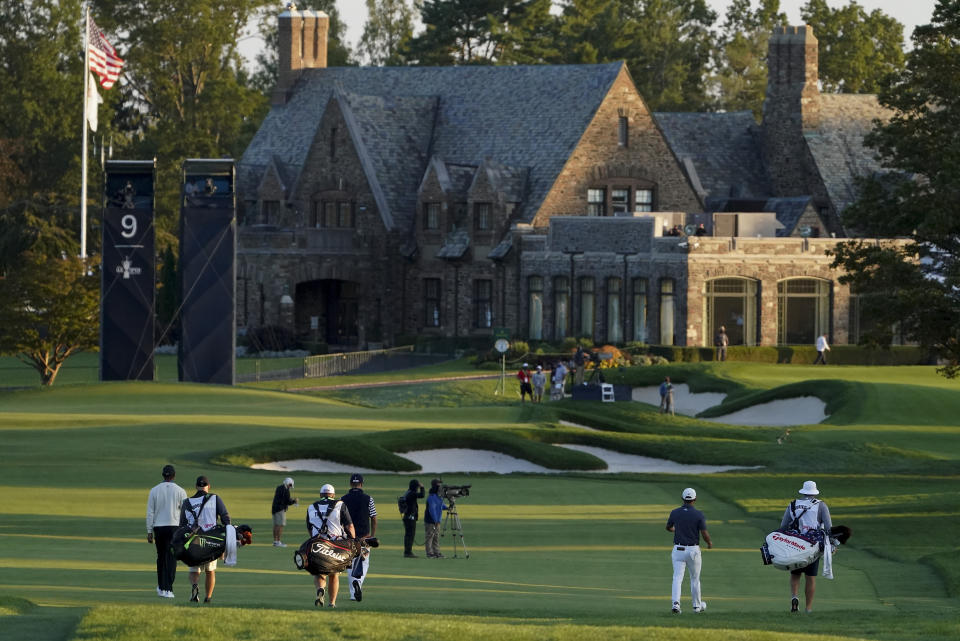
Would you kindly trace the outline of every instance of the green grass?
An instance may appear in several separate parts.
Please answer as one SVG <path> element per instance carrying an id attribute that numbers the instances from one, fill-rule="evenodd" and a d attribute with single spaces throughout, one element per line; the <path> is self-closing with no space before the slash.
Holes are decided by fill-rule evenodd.
<path id="1" fill-rule="evenodd" d="M 637 385 L 655 384 L 666 374 L 698 391 L 725 391 L 728 407 L 799 395 L 817 395 L 835 411 L 825 424 L 795 427 L 781 444 L 784 428 L 728 426 L 693 418 L 663 416 L 641 403 L 557 403 L 520 406 L 510 381 L 506 395 L 494 395 L 496 380 L 475 380 L 291 393 L 256 387 L 232 388 L 166 383 L 71 384 L 0 392 L 0 638 L 45 641 L 226 636 L 253 640 L 363 637 L 386 641 L 405 639 L 582 639 L 585 635 L 614 639 L 805 639 L 952 640 L 960 636 L 960 564 L 955 533 L 960 525 L 960 402 L 955 383 L 938 379 L 931 368 L 825 367 L 707 363 L 610 372 Z M 378 503 L 381 548 L 375 551 L 362 604 L 341 600 L 337 612 L 313 613 L 311 578 L 293 567 L 290 551 L 271 548 L 269 502 L 283 474 L 248 469 L 251 460 L 313 456 L 398 470 L 402 474 L 368 474 L 367 489 Z M 166 462 L 176 463 L 182 486 L 206 473 L 236 521 L 253 525 L 256 544 L 241 551 L 238 567 L 219 569 L 214 603 L 200 615 L 185 602 L 187 573 L 179 571 L 173 603 L 155 597 L 154 553 L 142 532 L 146 494 Z M 583 468 L 584 472 L 546 475 L 448 474 L 445 483 L 473 485 L 471 495 L 458 501 L 470 559 L 402 559 L 395 499 L 413 476 L 402 454 L 413 449 L 454 446 L 493 449 L 558 469 Z M 836 521 L 853 527 L 854 537 L 836 558 L 836 581 L 819 579 L 815 615 L 799 620 L 786 614 L 787 574 L 761 565 L 757 549 L 765 533 L 777 525 L 785 505 L 807 477 L 817 479 Z M 704 551 L 703 588 L 709 611 L 695 618 L 685 595 L 683 616 L 669 614 L 669 535 L 663 528 L 666 516 L 688 484 L 697 488 L 716 548 Z M 764 465 L 762 469 L 703 476 L 596 473 L 593 457 L 551 446 L 555 443 L 579 443 L 693 463 Z M 324 481 L 346 490 L 347 474 L 297 473 L 296 495 L 312 500 Z M 463 362 L 418 369 L 411 378 L 466 375 L 471 369 Z M 292 508 L 285 538 L 290 543 L 305 539 L 302 508 Z M 338 384 L 402 381 L 395 372 L 381 377 L 337 377 Z M 600 432 L 559 427 L 559 419 L 595 426 Z M 441 544 L 448 557 L 453 550 L 449 532 Z"/>

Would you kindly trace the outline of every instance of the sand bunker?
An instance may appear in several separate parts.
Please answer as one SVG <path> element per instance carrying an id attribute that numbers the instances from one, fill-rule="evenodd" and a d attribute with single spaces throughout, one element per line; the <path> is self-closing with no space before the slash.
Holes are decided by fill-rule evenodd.
<path id="1" fill-rule="evenodd" d="M 824 402 L 816 397 L 798 397 L 790 399 L 783 399 L 760 404 L 718 417 L 704 418 L 703 420 L 727 424 L 781 426 L 803 425 L 820 423 L 827 418 Z M 687 384 L 674 384 L 674 402 L 676 414 L 693 416 L 706 409 L 720 404 L 725 398 L 725 394 L 715 393 L 691 393 Z M 632 400 L 659 406 L 660 400 L 658 387 L 633 388 Z"/>
<path id="2" fill-rule="evenodd" d="M 674 405 L 676 413 L 689 416 L 693 416 L 706 409 L 722 403 L 727 395 L 720 393 L 691 393 L 687 384 L 682 383 L 673 385 L 674 393 Z M 647 403 L 659 408 L 660 402 L 659 387 L 642 387 L 632 389 L 632 400 Z"/>
<path id="3" fill-rule="evenodd" d="M 490 472 L 504 474 L 516 472 L 539 473 L 563 473 L 563 470 L 553 470 L 530 462 L 493 451 L 453 448 L 407 452 L 400 454 L 421 466 L 421 473 L 451 473 Z M 598 472 L 614 473 L 619 472 L 691 474 L 706 474 L 748 468 L 728 466 L 687 465 L 671 461 L 621 453 L 596 447 L 575 445 L 559 445 L 563 447 L 589 453 L 605 461 L 609 467 L 605 470 L 594 470 Z M 301 471 L 348 474 L 354 472 L 369 474 L 384 473 L 371 469 L 358 468 L 319 459 L 297 459 L 253 465 L 254 469 L 288 472 Z"/>

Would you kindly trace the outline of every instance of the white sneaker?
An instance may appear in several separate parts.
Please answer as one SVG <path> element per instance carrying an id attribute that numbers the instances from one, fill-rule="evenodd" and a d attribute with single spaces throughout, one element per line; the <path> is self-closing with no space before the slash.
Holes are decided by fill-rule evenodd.
<path id="1" fill-rule="evenodd" d="M 672 613 L 679 614 L 681 613 L 681 609 L 680 604 L 679 602 L 674 602 L 672 608 Z"/>
<path id="2" fill-rule="evenodd" d="M 703 612 L 707 609 L 707 605 L 705 602 L 701 601 L 699 605 L 700 606 L 694 607 L 694 612 L 697 613 Z"/>
<path id="3" fill-rule="evenodd" d="M 170 591 L 164 591 L 161 595 L 162 597 L 167 598 L 175 598 L 174 592 Z"/>
<path id="4" fill-rule="evenodd" d="M 159 588 L 159 585 L 156 589 L 157 593 L 158 596 L 163 597 L 164 595 L 164 591 Z"/>
<path id="5" fill-rule="evenodd" d="M 287 547 L 287 545 L 279 541 L 274 541 L 273 544 L 274 547 L 278 547 L 285 548 Z"/>

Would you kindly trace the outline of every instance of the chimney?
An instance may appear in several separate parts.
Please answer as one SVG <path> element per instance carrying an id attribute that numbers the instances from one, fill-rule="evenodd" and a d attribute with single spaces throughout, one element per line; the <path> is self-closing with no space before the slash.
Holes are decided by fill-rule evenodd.
<path id="1" fill-rule="evenodd" d="M 314 12 L 309 10 L 300 11 L 291 3 L 284 12 L 278 16 L 279 47 L 278 56 L 278 78 L 271 99 L 272 105 L 285 105 L 294 86 L 305 69 L 322 68 L 327 67 L 327 46 L 329 27 L 329 16 L 321 11 Z"/>
<path id="2" fill-rule="evenodd" d="M 768 52 L 768 80 L 763 112 L 764 126 L 771 125 L 777 128 L 787 124 L 790 128 L 799 127 L 801 131 L 818 128 L 819 124 L 820 106 L 818 80 L 818 42 L 810 25 L 776 27 L 769 41 Z"/>

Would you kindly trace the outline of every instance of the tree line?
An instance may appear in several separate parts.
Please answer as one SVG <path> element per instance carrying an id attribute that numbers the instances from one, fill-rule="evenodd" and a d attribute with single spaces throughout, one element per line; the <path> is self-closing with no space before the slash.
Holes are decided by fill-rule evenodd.
<path id="1" fill-rule="evenodd" d="M 759 119 L 766 85 L 766 45 L 773 28 L 787 23 L 778 0 L 734 0 L 721 18 L 701 0 L 366 0 L 369 17 L 355 50 L 344 40 L 345 26 L 333 0 L 305 0 L 297 8 L 325 11 L 330 17 L 329 65 L 450 65 L 585 64 L 625 60 L 641 95 L 653 111 L 752 111 Z M 276 77 L 276 3 L 263 0 L 190 0 L 93 0 L 88 3 L 98 23 L 127 62 L 119 84 L 102 94 L 98 132 L 91 138 L 90 207 L 97 211 L 102 178 L 96 158 L 157 158 L 157 242 L 161 255 L 160 315 L 173 313 L 174 259 L 180 165 L 186 157 L 240 157 L 269 108 L 268 96 Z M 67 260 L 77 254 L 83 66 L 81 0 L 0 0 L 0 154 L 0 275 L 0 315 L 7 309 L 13 277 L 47 265 L 51 256 Z M 808 0 L 801 10 L 803 20 L 813 26 L 820 43 L 820 75 L 823 91 L 876 93 L 893 109 L 908 109 L 896 93 L 919 66 L 944 62 L 927 55 L 926 49 L 947 46 L 928 33 L 950 33 L 960 0 L 940 0 L 932 26 L 914 35 L 914 49 L 905 54 L 902 25 L 879 10 L 868 12 L 854 1 L 835 9 L 822 0 Z M 872 139 L 883 156 L 909 172 L 927 176 L 932 167 L 913 167 L 895 149 L 911 119 L 907 117 L 898 129 L 895 122 Z M 263 34 L 267 44 L 251 68 L 241 56 L 240 45 L 253 31 Z M 6 320 L 0 317 L 0 351 L 23 352 Z M 889 185 L 869 191 L 873 198 L 892 197 L 898 188 Z M 98 230 L 91 228 L 92 254 L 97 254 Z"/>

